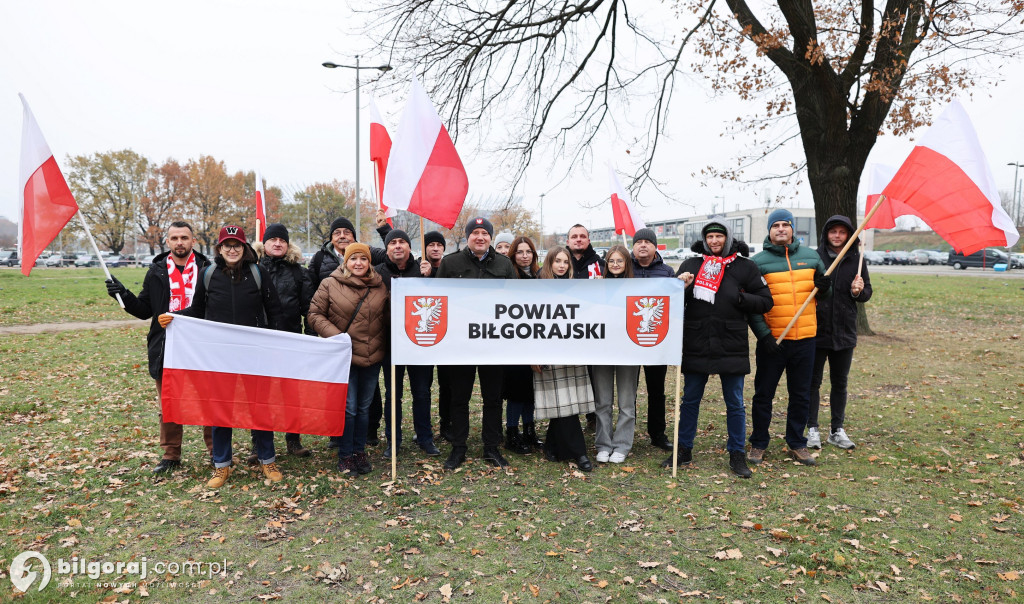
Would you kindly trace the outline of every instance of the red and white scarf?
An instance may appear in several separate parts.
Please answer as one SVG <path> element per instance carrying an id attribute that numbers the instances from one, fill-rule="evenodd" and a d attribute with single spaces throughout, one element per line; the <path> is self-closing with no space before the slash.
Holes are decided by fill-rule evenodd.
<path id="1" fill-rule="evenodd" d="M 188 308 L 191 304 L 197 282 L 197 270 L 194 252 L 191 252 L 183 268 L 179 273 L 170 253 L 166 259 L 170 291 L 169 312 L 173 312 L 181 309 Z"/>
<path id="2" fill-rule="evenodd" d="M 602 276 L 599 262 L 594 262 L 588 266 L 588 279 L 594 279 L 599 278 Z"/>
<path id="3" fill-rule="evenodd" d="M 727 257 L 703 255 L 704 260 L 701 267 L 695 278 L 693 292 L 694 298 L 714 304 L 715 296 L 721 284 L 724 274 L 725 267 L 736 259 L 737 255 L 735 253 Z"/>

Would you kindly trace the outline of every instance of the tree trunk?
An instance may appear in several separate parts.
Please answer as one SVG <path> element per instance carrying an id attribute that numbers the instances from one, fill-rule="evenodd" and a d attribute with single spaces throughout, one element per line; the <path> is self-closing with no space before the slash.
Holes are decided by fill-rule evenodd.
<path id="1" fill-rule="evenodd" d="M 863 303 L 857 303 L 857 334 L 860 335 L 872 336 L 876 334 L 871 328 L 868 321 L 865 304 Z"/>

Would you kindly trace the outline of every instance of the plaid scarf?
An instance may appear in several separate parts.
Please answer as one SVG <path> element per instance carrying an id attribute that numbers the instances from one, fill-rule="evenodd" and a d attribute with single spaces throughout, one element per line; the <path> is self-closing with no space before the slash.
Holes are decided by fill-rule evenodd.
<path id="1" fill-rule="evenodd" d="M 704 260 L 701 267 L 695 278 L 693 292 L 694 298 L 714 304 L 715 296 L 721 284 L 724 274 L 725 267 L 736 259 L 737 255 L 735 253 L 727 257 L 703 255 Z"/>

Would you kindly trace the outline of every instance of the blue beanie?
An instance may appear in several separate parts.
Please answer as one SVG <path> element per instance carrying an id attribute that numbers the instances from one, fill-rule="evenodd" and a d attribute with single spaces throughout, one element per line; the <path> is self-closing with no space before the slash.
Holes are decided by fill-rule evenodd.
<path id="1" fill-rule="evenodd" d="M 782 221 L 788 223 L 792 228 L 794 225 L 794 218 L 792 213 L 788 210 L 780 208 L 775 210 L 768 216 L 767 224 L 769 231 L 774 223 Z"/>

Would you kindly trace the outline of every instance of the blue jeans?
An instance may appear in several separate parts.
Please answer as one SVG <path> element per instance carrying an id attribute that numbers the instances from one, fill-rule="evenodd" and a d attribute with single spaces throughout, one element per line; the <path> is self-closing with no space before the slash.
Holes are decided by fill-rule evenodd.
<path id="1" fill-rule="evenodd" d="M 743 451 L 746 427 L 743 394 L 744 375 L 740 374 L 720 374 L 720 379 L 727 412 L 727 451 Z M 679 438 L 679 448 L 692 449 L 697 429 L 700 405 L 709 376 L 707 373 L 684 373 L 684 388 L 680 411 Z"/>
<path id="2" fill-rule="evenodd" d="M 369 418 L 369 410 L 378 381 L 381 363 L 376 363 L 368 367 L 362 367 L 352 364 L 350 368 L 346 405 L 346 421 L 337 452 L 340 459 L 365 451 Z"/>
<path id="3" fill-rule="evenodd" d="M 397 447 L 402 445 L 402 395 L 404 388 L 404 374 L 408 371 L 412 400 L 413 422 L 417 444 L 422 445 L 433 442 L 433 437 L 430 411 L 431 401 L 431 388 L 433 381 L 433 366 L 401 365 L 395 365 L 395 379 L 398 386 L 396 393 Z M 386 363 L 383 368 L 384 372 L 385 389 L 383 405 L 384 415 L 388 441 L 391 439 L 391 382 L 390 367 Z"/>
<path id="4" fill-rule="evenodd" d="M 232 427 L 212 427 L 213 451 L 213 460 L 216 468 L 226 467 L 232 465 Z M 256 430 L 251 430 L 251 435 L 260 463 L 265 464 L 274 463 L 276 459 L 272 431 Z"/>
<path id="5" fill-rule="evenodd" d="M 815 338 L 807 338 L 800 340 L 784 340 L 781 344 L 781 354 L 768 351 L 759 343 L 755 354 L 757 367 L 754 381 L 755 391 L 751 407 L 752 431 L 749 442 L 752 447 L 767 449 L 770 440 L 769 427 L 771 421 L 773 400 L 781 377 L 785 372 L 789 397 L 787 412 L 785 439 L 790 449 L 806 448 L 807 440 L 803 433 L 808 419 L 811 385 L 815 354 Z"/>
<path id="6" fill-rule="evenodd" d="M 520 419 L 521 419 L 524 425 L 534 423 L 534 401 L 521 402 L 508 400 L 506 406 L 506 428 L 518 428 Z"/>

